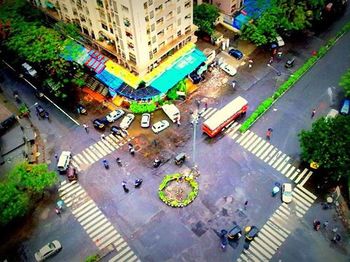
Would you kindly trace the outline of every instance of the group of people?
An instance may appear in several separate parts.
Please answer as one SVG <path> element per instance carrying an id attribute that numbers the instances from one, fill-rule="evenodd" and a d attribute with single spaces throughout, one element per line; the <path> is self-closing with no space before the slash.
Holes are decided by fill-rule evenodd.
<path id="1" fill-rule="evenodd" d="M 336 243 L 340 241 L 341 240 L 341 236 L 337 233 L 339 228 L 335 227 L 332 229 L 333 234 L 334 234 L 331 240 L 332 242 Z M 321 222 L 319 220 L 315 219 L 313 222 L 313 227 L 315 231 L 319 231 L 321 228 Z M 329 222 L 326 220 L 323 224 L 323 228 L 326 229 L 328 228 Z"/>

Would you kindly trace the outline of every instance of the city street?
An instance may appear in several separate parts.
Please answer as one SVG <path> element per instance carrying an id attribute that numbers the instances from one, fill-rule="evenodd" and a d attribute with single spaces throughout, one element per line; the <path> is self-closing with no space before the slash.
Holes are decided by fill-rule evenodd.
<path id="1" fill-rule="evenodd" d="M 238 130 L 243 120 L 236 122 L 215 138 L 209 139 L 201 130 L 202 123 L 239 94 L 249 101 L 248 116 L 262 100 L 274 92 L 278 84 L 293 73 L 284 67 L 284 61 L 272 64 L 283 72 L 280 77 L 265 64 L 265 56 L 257 60 L 253 72 L 241 67 L 237 77 L 240 84 L 234 90 L 229 84 L 232 79 L 216 68 L 191 99 L 178 104 L 181 112 L 181 126 L 171 123 L 169 128 L 156 135 L 149 129 L 141 129 L 139 115 L 125 135 L 119 136 L 111 135 L 107 127 L 104 139 L 99 132 L 92 127 L 91 119 L 104 116 L 88 113 L 88 117 L 76 118 L 80 125 L 76 124 L 47 101 L 39 101 L 50 113 L 50 122 L 38 119 L 32 112 L 31 121 L 38 129 L 45 148 L 46 160 L 52 170 L 57 169 L 54 154 L 66 150 L 73 153 L 72 164 L 79 172 L 78 182 L 69 183 L 64 175 L 59 175 L 59 184 L 47 193 L 46 200 L 37 207 L 32 217 L 24 227 L 16 231 L 12 238 L 10 260 L 35 261 L 34 252 L 48 242 L 57 239 L 63 246 L 63 250 L 49 261 L 83 261 L 87 256 L 100 252 L 108 253 L 101 261 L 291 261 L 348 261 L 350 249 L 349 240 L 339 221 L 332 220 L 335 210 L 322 210 L 320 204 L 324 201 L 307 182 L 314 175 L 312 169 L 300 165 L 298 134 L 301 130 L 310 128 L 313 120 L 327 114 L 331 108 L 338 108 L 342 95 L 337 83 L 340 77 L 350 65 L 349 32 L 289 91 L 245 134 L 240 134 Z M 164 204 L 158 197 L 158 188 L 165 174 L 188 173 L 196 163 L 199 170 L 199 195 L 189 206 L 182 208 L 172 208 Z M 230 242 L 224 253 L 220 247 L 219 232 L 223 229 L 230 230 L 235 222 L 242 228 L 249 226 L 257 226 L 261 232 L 250 244 L 248 250 L 244 250 L 244 235 L 238 242 Z M 25 104 L 32 105 L 38 101 L 29 85 L 22 82 L 3 68 L 1 72 L 5 78 L 3 85 L 4 93 L 10 97 L 14 86 L 19 92 Z M 293 183 L 293 202 L 289 204 L 282 203 L 280 194 L 272 198 L 271 191 L 275 183 L 281 184 L 286 182 Z M 207 103 L 208 107 L 202 114 L 196 130 L 196 146 L 195 163 L 193 157 L 193 127 L 190 114 L 197 111 L 196 99 L 201 100 L 200 109 Z M 313 49 L 322 44 L 329 35 L 325 35 L 299 52 L 298 62 L 310 55 L 309 49 Z M 315 218 L 331 221 L 329 227 L 316 232 L 311 225 Z M 338 245 L 331 244 L 332 231 L 336 226 L 344 240 Z M 174 165 L 174 157 L 183 151 L 188 156 L 183 166 Z M 59 216 L 54 213 L 55 202 L 61 198 L 65 203 L 64 211 Z M 345 14 L 328 34 L 336 32 L 336 28 L 350 17 L 350 11 Z M 152 115 L 152 121 L 166 119 L 164 113 L 159 110 Z M 163 162 L 159 168 L 153 168 L 153 160 L 159 156 Z M 267 128 L 273 128 L 271 140 L 267 142 L 265 135 Z M 143 183 L 140 188 L 134 188 L 134 181 L 142 177 Z M 134 157 L 128 151 L 129 142 L 134 146 L 136 152 Z M 123 191 L 122 181 L 127 181 L 128 193 Z M 109 161 L 109 169 L 104 168 L 102 159 Z M 87 133 L 82 126 L 83 122 L 89 125 Z M 311 119 L 312 109 L 316 109 L 316 117 Z M 121 159 L 121 167 L 116 162 L 117 156 Z"/>

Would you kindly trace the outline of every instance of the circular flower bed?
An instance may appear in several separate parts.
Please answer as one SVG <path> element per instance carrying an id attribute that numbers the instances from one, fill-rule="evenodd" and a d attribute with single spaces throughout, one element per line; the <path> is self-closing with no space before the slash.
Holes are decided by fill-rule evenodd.
<path id="1" fill-rule="evenodd" d="M 159 197 L 163 202 L 170 206 L 175 207 L 183 207 L 188 205 L 197 197 L 199 188 L 198 189 L 198 184 L 196 180 L 191 176 L 184 176 L 181 174 L 174 174 L 170 175 L 166 175 L 163 180 L 159 187 L 159 192 L 158 190 Z"/>

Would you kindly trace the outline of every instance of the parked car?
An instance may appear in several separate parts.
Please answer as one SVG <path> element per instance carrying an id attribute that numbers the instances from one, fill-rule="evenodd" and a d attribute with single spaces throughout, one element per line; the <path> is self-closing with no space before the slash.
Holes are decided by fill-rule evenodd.
<path id="1" fill-rule="evenodd" d="M 166 120 L 163 120 L 159 121 L 152 125 L 152 131 L 157 134 L 158 133 L 162 131 L 170 126 L 169 122 Z"/>
<path id="2" fill-rule="evenodd" d="M 232 49 L 234 48 L 231 49 L 227 52 L 232 56 L 238 60 L 242 59 L 243 58 L 243 54 L 240 50 L 236 49 Z"/>
<path id="3" fill-rule="evenodd" d="M 288 203 L 292 202 L 292 185 L 289 183 L 283 183 L 282 186 L 282 200 L 284 203 Z"/>
<path id="4" fill-rule="evenodd" d="M 242 233 L 242 231 L 240 227 L 235 223 L 234 224 L 233 228 L 229 231 L 227 236 L 229 240 L 237 240 L 241 237 Z"/>
<path id="5" fill-rule="evenodd" d="M 150 126 L 150 122 L 151 116 L 149 113 L 143 113 L 141 119 L 141 127 L 146 128 L 148 128 Z"/>
<path id="6" fill-rule="evenodd" d="M 195 71 L 191 73 L 188 75 L 188 77 L 192 82 L 193 84 L 197 84 L 202 80 L 201 76 L 199 76 Z"/>
<path id="7" fill-rule="evenodd" d="M 94 121 L 93 119 L 93 126 L 97 129 L 103 130 L 105 128 L 105 124 L 104 124 L 103 120 L 99 119 L 95 119 Z"/>
<path id="8" fill-rule="evenodd" d="M 122 130 L 120 127 L 116 126 L 112 126 L 111 129 L 111 133 L 116 136 L 119 135 L 117 136 L 122 136 L 123 131 Z"/>
<path id="9" fill-rule="evenodd" d="M 282 47 L 286 44 L 285 43 L 282 37 L 281 36 L 277 36 L 276 39 L 276 40 L 278 47 Z"/>
<path id="10" fill-rule="evenodd" d="M 125 113 L 122 109 L 119 109 L 115 110 L 109 113 L 106 117 L 107 121 L 111 123 L 117 120 L 122 117 Z"/>
<path id="11" fill-rule="evenodd" d="M 294 66 L 295 58 L 294 57 L 286 61 L 285 66 L 285 68 L 290 68 Z"/>
<path id="12" fill-rule="evenodd" d="M 246 235 L 246 239 L 247 241 L 251 241 L 257 236 L 259 231 L 257 227 L 255 226 L 249 226 L 245 228 Z"/>
<path id="13" fill-rule="evenodd" d="M 120 124 L 120 128 L 124 129 L 128 129 L 130 126 L 135 117 L 135 115 L 134 115 L 130 113 L 126 115 L 122 120 Z"/>
<path id="14" fill-rule="evenodd" d="M 67 170 L 67 177 L 69 181 L 73 181 L 78 179 L 78 175 L 76 169 L 73 167 L 69 167 Z"/>
<path id="15" fill-rule="evenodd" d="M 43 261 L 49 257 L 59 252 L 62 248 L 62 247 L 59 241 L 57 240 L 55 240 L 47 244 L 43 247 L 37 252 L 35 254 L 35 258 L 37 262 Z"/>
<path id="16" fill-rule="evenodd" d="M 349 115 L 350 99 L 344 99 L 341 106 L 339 112 L 341 113 L 339 114 L 345 115 Z"/>
<path id="17" fill-rule="evenodd" d="M 224 71 L 231 76 L 232 76 L 236 75 L 237 71 L 234 67 L 225 63 L 221 63 L 220 68 Z"/>
<path id="18" fill-rule="evenodd" d="M 58 160 L 57 165 L 57 170 L 61 173 L 65 173 L 69 166 L 70 162 L 70 161 L 72 157 L 72 153 L 69 151 L 62 151 L 62 152 Z"/>

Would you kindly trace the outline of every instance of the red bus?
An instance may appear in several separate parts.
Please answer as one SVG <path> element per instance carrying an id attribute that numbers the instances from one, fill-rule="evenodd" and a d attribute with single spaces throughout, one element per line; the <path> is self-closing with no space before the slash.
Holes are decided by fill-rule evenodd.
<path id="1" fill-rule="evenodd" d="M 216 135 L 224 128 L 229 124 L 242 115 L 245 114 L 248 108 L 248 104 L 247 100 L 240 96 L 236 98 L 224 107 L 216 112 L 203 123 L 202 127 L 202 131 L 210 137 L 214 137 Z"/>

